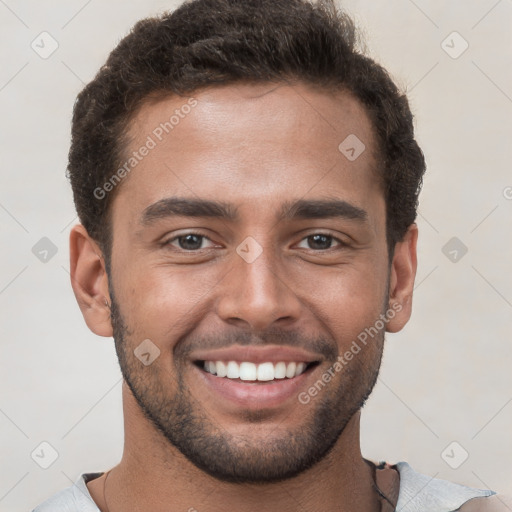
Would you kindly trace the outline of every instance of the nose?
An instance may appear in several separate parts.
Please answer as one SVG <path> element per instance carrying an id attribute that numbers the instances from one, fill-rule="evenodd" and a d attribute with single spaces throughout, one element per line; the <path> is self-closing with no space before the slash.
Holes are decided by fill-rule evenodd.
<path id="1" fill-rule="evenodd" d="M 277 323 L 286 325 L 296 323 L 299 319 L 303 306 L 296 292 L 299 282 L 290 283 L 287 277 L 289 273 L 284 272 L 283 263 L 274 255 L 272 250 L 265 248 L 259 256 L 253 261 L 249 262 L 235 254 L 232 268 L 222 280 L 218 290 L 217 313 L 221 319 L 228 323 L 239 327 L 256 331 L 263 331 Z"/>

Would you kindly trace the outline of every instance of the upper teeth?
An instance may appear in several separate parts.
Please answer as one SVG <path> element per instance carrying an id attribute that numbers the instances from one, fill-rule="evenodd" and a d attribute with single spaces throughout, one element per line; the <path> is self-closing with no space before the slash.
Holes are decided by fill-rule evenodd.
<path id="1" fill-rule="evenodd" d="M 225 362 L 221 361 L 204 361 L 204 370 L 219 377 L 226 377 L 232 379 L 238 379 L 249 381 L 270 381 L 275 379 L 292 378 L 297 376 L 303 373 L 306 367 L 306 363 L 302 362 L 279 362 L 275 364 L 268 362 L 257 364 L 250 362 L 241 362 L 240 364 L 234 361 Z"/>

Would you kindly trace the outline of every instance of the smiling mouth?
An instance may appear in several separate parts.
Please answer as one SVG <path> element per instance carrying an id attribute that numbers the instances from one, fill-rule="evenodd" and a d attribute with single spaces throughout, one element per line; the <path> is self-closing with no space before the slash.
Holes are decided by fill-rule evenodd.
<path id="1" fill-rule="evenodd" d="M 309 362 L 300 361 L 292 362 L 280 362 L 274 363 L 270 362 L 256 363 L 245 361 L 240 362 L 234 361 L 211 361 L 199 360 L 194 362 L 198 368 L 219 378 L 234 380 L 240 382 L 252 383 L 263 382 L 272 382 L 280 380 L 289 380 L 299 376 L 308 371 L 319 364 L 319 361 Z"/>

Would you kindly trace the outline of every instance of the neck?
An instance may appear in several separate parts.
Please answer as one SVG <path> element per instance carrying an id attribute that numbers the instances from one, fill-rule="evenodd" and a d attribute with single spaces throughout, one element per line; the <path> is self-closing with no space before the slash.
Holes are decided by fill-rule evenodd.
<path id="1" fill-rule="evenodd" d="M 123 402 L 125 417 L 125 442 L 122 460 L 110 473 L 106 490 L 106 498 L 109 512 L 146 510 L 150 509 L 154 512 L 178 510 L 221 512 L 228 508 L 243 512 L 255 511 L 255 507 L 270 512 L 294 512 L 299 509 L 304 512 L 323 510 L 378 512 L 380 508 L 377 494 L 373 486 L 372 472 L 362 457 L 359 444 L 360 412 L 353 416 L 329 454 L 317 464 L 297 477 L 276 483 L 266 484 L 236 484 L 219 481 L 196 467 L 165 439 L 144 416 L 127 387 L 123 383 Z"/>

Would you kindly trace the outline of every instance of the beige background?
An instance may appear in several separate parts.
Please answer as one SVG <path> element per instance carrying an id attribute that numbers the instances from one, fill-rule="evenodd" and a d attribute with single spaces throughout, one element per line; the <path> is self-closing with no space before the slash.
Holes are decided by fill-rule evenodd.
<path id="1" fill-rule="evenodd" d="M 413 318 L 403 332 L 388 337 L 380 380 L 363 413 L 362 442 L 364 455 L 375 460 L 407 461 L 420 472 L 474 486 L 512 493 L 512 239 L 510 231 L 512 216 L 512 86 L 512 0 L 451 1 L 391 0 L 386 2 L 347 0 L 343 4 L 365 31 L 369 53 L 385 65 L 409 95 L 416 119 L 418 139 L 426 154 L 428 169 L 420 206 L 419 266 Z M 103 470 L 118 462 L 122 452 L 122 421 L 120 376 L 112 340 L 93 336 L 84 325 L 69 284 L 67 236 L 75 218 L 70 190 L 65 175 L 71 109 L 77 92 L 91 79 L 112 48 L 138 19 L 177 5 L 171 1 L 0 0 L 0 61 L 1 155 L 0 222 L 1 228 L 0 321 L 1 349 L 0 443 L 1 447 L 0 511 L 29 510 L 48 496 L 74 482 L 81 472 Z M 48 31 L 60 46 L 48 59 L 42 59 L 29 45 L 43 31 Z M 58 459 L 45 471 L 30 456 L 43 440 L 58 451 Z M 44 264 L 31 251 L 40 238 L 49 237 L 58 252 Z M 454 263 L 441 250 L 455 236 L 469 249 Z M 456 59 L 443 50 L 443 46 L 455 56 L 466 40 L 470 47 Z M 448 466 L 460 463 L 466 450 L 470 457 L 455 470 Z"/>

